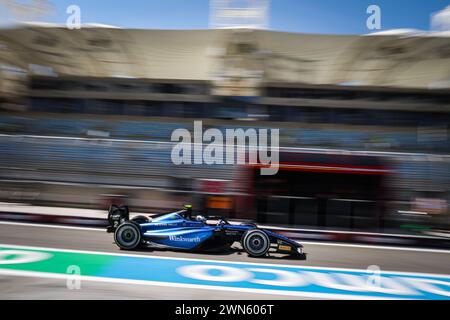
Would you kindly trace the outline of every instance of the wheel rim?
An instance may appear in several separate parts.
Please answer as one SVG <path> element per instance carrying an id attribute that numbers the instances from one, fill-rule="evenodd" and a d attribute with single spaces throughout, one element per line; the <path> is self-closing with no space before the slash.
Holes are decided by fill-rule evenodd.
<path id="1" fill-rule="evenodd" d="M 130 247 L 135 245 L 139 240 L 139 236 L 138 231 L 134 228 L 130 226 L 126 226 L 118 230 L 117 238 L 120 244 L 126 247 Z"/>
<path id="2" fill-rule="evenodd" d="M 267 239 L 262 234 L 256 233 L 257 234 L 252 234 L 248 236 L 245 242 L 249 252 L 256 255 L 263 254 L 266 252 L 268 247 L 267 243 Z"/>

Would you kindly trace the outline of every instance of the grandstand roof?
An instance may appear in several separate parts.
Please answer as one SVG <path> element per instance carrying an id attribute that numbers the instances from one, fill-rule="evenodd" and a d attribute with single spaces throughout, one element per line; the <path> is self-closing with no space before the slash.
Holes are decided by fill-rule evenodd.
<path id="1" fill-rule="evenodd" d="M 227 76 L 250 77 L 260 77 L 262 82 L 289 83 L 300 83 L 314 85 L 376 86 L 406 88 L 450 88 L 450 37 L 430 34 L 425 35 L 400 33 L 363 36 L 298 34 L 261 30 L 233 29 L 215 30 L 136 30 L 112 28 L 92 25 L 78 30 L 69 30 L 62 26 L 45 26 L 28 24 L 17 28 L 0 30 L 0 65 L 18 67 L 33 74 L 59 76 L 125 77 L 150 79 L 209 80 Z"/>

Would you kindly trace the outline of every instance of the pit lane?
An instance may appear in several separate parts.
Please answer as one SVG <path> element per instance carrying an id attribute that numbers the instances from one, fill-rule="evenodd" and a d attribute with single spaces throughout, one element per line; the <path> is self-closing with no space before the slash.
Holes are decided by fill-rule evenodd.
<path id="1" fill-rule="evenodd" d="M 348 245 L 318 244 L 305 243 L 305 250 L 308 254 L 307 260 L 296 260 L 286 259 L 281 256 L 273 256 L 263 259 L 250 258 L 244 253 L 238 250 L 214 254 L 177 252 L 157 250 L 141 250 L 132 253 L 140 256 L 151 257 L 192 259 L 208 261 L 258 264 L 277 267 L 281 264 L 287 266 L 364 269 L 370 266 L 377 265 L 382 270 L 406 272 L 441 274 L 450 274 L 450 251 L 419 249 L 410 249 Z M 67 290 L 65 281 L 58 279 L 45 279 L 33 277 L 0 275 L 0 282 L 3 290 L 0 294 L 1 299 L 16 298 L 26 298 L 45 299 L 49 298 L 64 299 L 116 299 L 136 299 L 187 299 L 286 299 L 286 295 L 268 294 L 259 295 L 247 292 L 230 292 L 219 290 L 204 290 L 193 288 L 180 288 L 152 286 L 143 286 L 127 284 L 109 284 L 93 282 L 83 284 L 83 289 L 76 291 Z M 7 245 L 41 247 L 60 249 L 91 251 L 114 254 L 124 254 L 113 242 L 112 236 L 103 230 L 35 225 L 1 223 L 0 228 L 0 243 Z"/>

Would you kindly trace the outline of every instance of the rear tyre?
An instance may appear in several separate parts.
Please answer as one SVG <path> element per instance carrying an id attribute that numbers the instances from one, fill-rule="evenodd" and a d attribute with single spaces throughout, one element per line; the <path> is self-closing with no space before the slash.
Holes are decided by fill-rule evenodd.
<path id="1" fill-rule="evenodd" d="M 120 248 L 124 250 L 133 250 L 141 245 L 142 239 L 141 231 L 138 225 L 134 222 L 125 222 L 119 226 L 116 230 L 114 234 L 114 238 L 115 242 L 118 246 Z"/>
<path id="2" fill-rule="evenodd" d="M 242 241 L 242 245 L 244 249 L 250 256 L 255 257 L 261 257 L 266 255 L 270 248 L 270 240 L 266 233 L 258 229 L 253 229 L 246 232 L 243 237 Z"/>

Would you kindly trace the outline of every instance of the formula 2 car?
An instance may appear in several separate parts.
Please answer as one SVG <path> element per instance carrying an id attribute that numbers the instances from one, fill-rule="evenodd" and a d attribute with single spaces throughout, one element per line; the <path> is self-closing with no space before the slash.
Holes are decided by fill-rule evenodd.
<path id="1" fill-rule="evenodd" d="M 109 225 L 106 232 L 113 233 L 116 245 L 123 250 L 133 250 L 144 246 L 177 250 L 200 251 L 222 248 L 230 248 L 235 242 L 239 242 L 247 253 L 253 257 L 263 257 L 272 252 L 287 254 L 294 257 L 305 258 L 302 245 L 292 240 L 268 230 L 262 229 L 253 224 L 234 225 L 219 217 L 209 217 L 209 221 L 218 219 L 218 223 L 208 224 L 208 219 L 200 215 L 192 217 L 192 206 L 187 206 L 181 211 L 149 217 L 139 216 L 129 219 L 129 210 L 127 206 L 120 207 L 113 205 L 109 208 L 108 217 Z"/>

